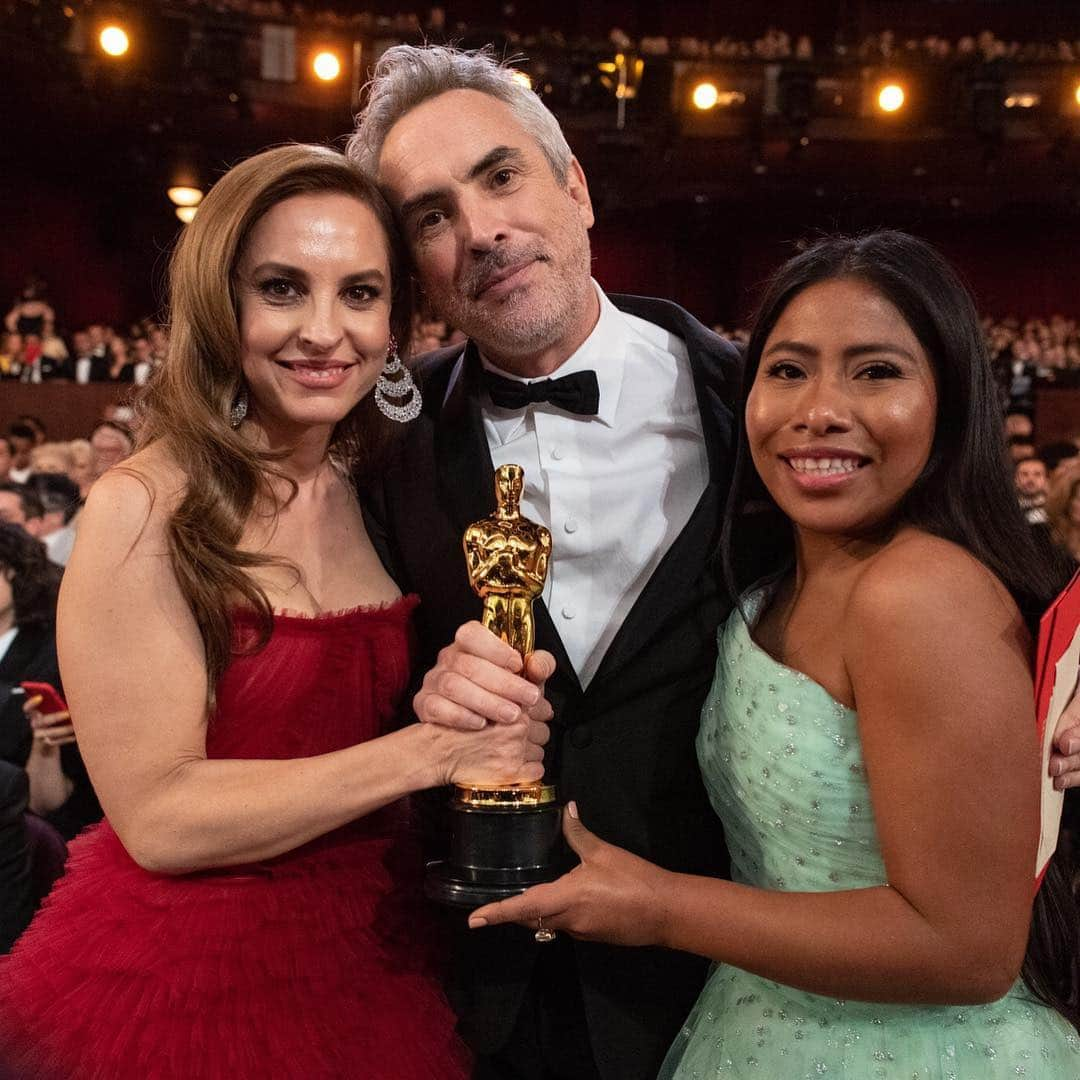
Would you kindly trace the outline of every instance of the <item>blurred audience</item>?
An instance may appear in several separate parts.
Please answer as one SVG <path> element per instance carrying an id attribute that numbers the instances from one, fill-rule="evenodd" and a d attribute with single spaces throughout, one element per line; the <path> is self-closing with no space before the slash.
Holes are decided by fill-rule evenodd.
<path id="1" fill-rule="evenodd" d="M 130 456 L 134 449 L 134 440 L 131 430 L 123 424 L 114 420 L 103 420 L 94 428 L 89 441 L 92 452 L 90 467 L 91 482 L 102 475 L 110 468 Z"/>
<path id="2" fill-rule="evenodd" d="M 0 522 L 18 526 L 35 539 L 39 537 L 43 526 L 44 510 L 35 492 L 26 484 L 8 481 L 0 484 Z"/>
<path id="3" fill-rule="evenodd" d="M 47 683 L 63 696 L 55 643 L 56 600 L 62 571 L 47 558 L 45 547 L 16 524 L 0 523 L 0 683 L 12 688 L 25 681 Z M 29 808 L 47 819 L 66 840 L 102 815 L 79 752 L 67 714 L 40 714 L 33 698 L 8 693 L 0 706 L 0 759 L 25 769 L 30 780 Z"/>
<path id="4" fill-rule="evenodd" d="M 1051 481 L 1045 508 L 1054 540 L 1076 561 L 1080 563 L 1080 462 L 1072 461 L 1058 470 Z"/>
<path id="5" fill-rule="evenodd" d="M 1048 475 L 1045 463 L 1038 457 L 1030 456 L 1016 462 L 1014 470 L 1014 482 L 1020 505 L 1029 524 L 1036 525 L 1046 525 L 1048 521 L 1045 507 L 1048 491 Z"/>

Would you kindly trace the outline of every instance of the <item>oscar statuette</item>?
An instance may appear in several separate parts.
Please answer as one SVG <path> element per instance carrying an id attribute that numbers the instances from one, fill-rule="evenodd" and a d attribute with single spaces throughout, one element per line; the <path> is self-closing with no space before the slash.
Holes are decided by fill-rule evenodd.
<path id="1" fill-rule="evenodd" d="M 517 894 L 530 886 L 557 877 L 553 856 L 560 838 L 560 812 L 553 785 L 538 782 L 498 785 L 456 783 L 449 806 L 450 832 L 448 859 L 430 864 L 424 888 L 430 898 L 446 904 L 471 908 Z M 520 514 L 519 504 L 523 486 L 523 469 L 517 465 L 504 465 L 495 470 L 496 508 L 494 515 L 470 525 L 462 538 L 470 584 L 483 601 L 482 624 L 517 650 L 524 660 L 533 651 L 535 635 L 532 604 L 543 589 L 551 547 L 550 531 Z"/>

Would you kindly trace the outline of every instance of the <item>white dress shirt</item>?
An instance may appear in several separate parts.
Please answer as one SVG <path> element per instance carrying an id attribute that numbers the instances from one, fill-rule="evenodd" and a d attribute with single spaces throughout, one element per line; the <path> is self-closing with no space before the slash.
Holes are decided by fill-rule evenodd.
<path id="1" fill-rule="evenodd" d="M 596 417 L 576 416 L 543 402 L 518 411 L 495 407 L 485 395 L 481 400 L 485 430 L 494 465 L 517 463 L 525 468 L 522 514 L 549 527 L 553 546 L 543 598 L 583 688 L 590 682 L 625 618 L 668 549 L 686 525 L 708 482 L 708 459 L 691 369 L 684 341 L 660 327 L 618 310 L 596 285 L 600 301 L 599 321 L 583 345 L 552 374 L 553 378 L 588 369 L 595 370 L 601 394 Z M 485 367 L 511 379 L 515 377 L 480 358 Z"/>

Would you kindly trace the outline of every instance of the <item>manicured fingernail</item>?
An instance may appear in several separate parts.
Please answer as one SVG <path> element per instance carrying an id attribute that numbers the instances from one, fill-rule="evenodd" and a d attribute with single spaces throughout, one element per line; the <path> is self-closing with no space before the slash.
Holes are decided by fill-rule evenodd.
<path id="1" fill-rule="evenodd" d="M 499 707 L 498 713 L 499 718 L 505 722 L 510 723 L 517 719 L 519 711 L 516 706 L 507 704 Z"/>
<path id="2" fill-rule="evenodd" d="M 1049 768 L 1049 774 L 1054 777 L 1060 776 L 1064 769 L 1064 763 L 1059 760 L 1051 760 Z"/>
<path id="3" fill-rule="evenodd" d="M 469 917 L 468 924 L 470 928 L 481 928 L 487 926 L 487 920 L 480 916 L 473 915 Z"/>
<path id="4" fill-rule="evenodd" d="M 535 705 L 540 699 L 541 694 L 538 688 L 532 687 L 528 695 L 528 704 Z"/>
<path id="5" fill-rule="evenodd" d="M 1065 744 L 1065 752 L 1071 755 L 1080 752 L 1080 740 L 1071 737 Z"/>
<path id="6" fill-rule="evenodd" d="M 571 800 L 567 805 L 567 809 L 569 814 L 573 819 L 578 820 L 579 818 L 579 812 L 575 801 Z"/>

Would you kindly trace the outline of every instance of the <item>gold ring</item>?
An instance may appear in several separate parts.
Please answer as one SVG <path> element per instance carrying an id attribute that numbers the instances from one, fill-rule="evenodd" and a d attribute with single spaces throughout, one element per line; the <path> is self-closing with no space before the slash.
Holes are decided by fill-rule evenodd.
<path id="1" fill-rule="evenodd" d="M 556 931 L 552 929 L 544 927 L 543 922 L 543 916 L 537 915 L 537 928 L 534 934 L 535 941 L 542 944 L 550 943 L 554 941 L 556 937 Z"/>

